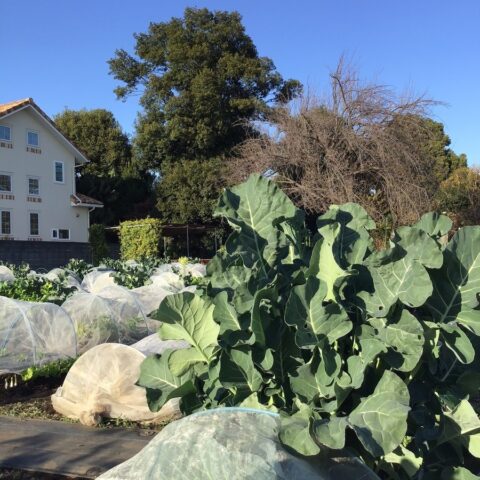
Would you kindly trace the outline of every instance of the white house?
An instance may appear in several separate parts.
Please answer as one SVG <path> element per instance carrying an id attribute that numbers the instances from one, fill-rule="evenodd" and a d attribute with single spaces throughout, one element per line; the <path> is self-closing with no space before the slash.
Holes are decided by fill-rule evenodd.
<path id="1" fill-rule="evenodd" d="M 88 242 L 89 213 L 92 209 L 102 207 L 101 202 L 75 192 L 75 169 L 90 160 L 59 131 L 52 120 L 29 98 L 0 105 L 0 240 L 64 242 Z"/>

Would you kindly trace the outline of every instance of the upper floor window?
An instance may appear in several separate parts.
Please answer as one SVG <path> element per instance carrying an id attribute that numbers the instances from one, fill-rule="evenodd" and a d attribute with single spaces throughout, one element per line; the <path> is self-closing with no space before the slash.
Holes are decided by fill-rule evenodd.
<path id="1" fill-rule="evenodd" d="M 7 126 L 3 125 L 0 125 L 0 140 L 11 142 L 11 128 Z"/>
<path id="2" fill-rule="evenodd" d="M 27 133 L 27 145 L 29 146 L 38 147 L 39 145 L 39 136 L 38 132 L 32 131 L 33 130 L 28 130 Z"/>
<path id="3" fill-rule="evenodd" d="M 11 233 L 11 212 L 7 210 L 3 210 L 2 212 L 1 210 L 0 226 L 0 230 L 2 235 L 10 235 Z"/>
<path id="4" fill-rule="evenodd" d="M 0 192 L 12 192 L 12 186 L 11 175 L 5 174 L 0 174 Z"/>
<path id="5" fill-rule="evenodd" d="M 55 182 L 62 183 L 64 182 L 64 166 L 63 162 L 56 161 L 55 163 L 54 161 L 54 176 Z"/>
<path id="6" fill-rule="evenodd" d="M 39 189 L 39 180 L 40 179 L 31 177 L 29 178 L 28 179 L 28 194 L 30 195 L 34 195 L 38 196 L 40 194 Z"/>

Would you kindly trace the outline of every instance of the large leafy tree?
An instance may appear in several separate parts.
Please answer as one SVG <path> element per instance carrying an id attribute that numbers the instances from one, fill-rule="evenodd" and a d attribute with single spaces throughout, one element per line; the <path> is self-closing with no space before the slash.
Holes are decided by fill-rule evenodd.
<path id="1" fill-rule="evenodd" d="M 406 116 L 399 116 L 394 123 L 394 127 L 404 130 L 405 134 L 415 140 L 423 157 L 425 164 L 430 165 L 436 180 L 439 183 L 445 180 L 457 169 L 463 167 L 467 167 L 467 158 L 465 154 L 456 154 L 450 147 L 451 143 L 451 139 L 445 132 L 443 124 L 430 118 L 420 117 L 413 119 Z M 436 189 L 439 185 L 432 184 L 432 187 Z"/>
<path id="2" fill-rule="evenodd" d="M 141 90 L 141 104 L 144 111 L 138 116 L 136 142 L 137 158 L 145 167 L 159 169 L 163 161 L 175 161 L 181 159 L 208 159 L 227 154 L 250 133 L 245 126 L 246 121 L 262 118 L 270 101 L 283 101 L 295 95 L 301 88 L 300 82 L 293 80 L 284 80 L 270 58 L 260 57 L 251 38 L 247 35 L 238 12 L 211 11 L 204 9 L 186 8 L 183 18 L 172 18 L 169 22 L 151 23 L 147 33 L 136 34 L 135 54 L 131 55 L 124 50 L 117 50 L 114 57 L 109 62 L 111 73 L 124 84 L 114 91 L 121 100 Z"/>
<path id="3" fill-rule="evenodd" d="M 82 149 L 91 162 L 82 169 L 82 173 L 94 175 L 98 177 L 112 177 L 127 174 L 130 168 L 132 155 L 130 142 L 128 137 L 123 131 L 111 112 L 104 109 L 87 110 L 83 109 L 78 111 L 66 109 L 54 117 L 54 121 L 61 131 L 80 148 Z"/>
<path id="4" fill-rule="evenodd" d="M 75 111 L 67 109 L 54 117 L 55 122 L 59 129 L 83 151 L 91 162 L 79 170 L 77 178 L 77 191 L 95 198 L 103 202 L 105 208 L 95 210 L 90 218 L 93 223 L 103 223 L 109 225 L 115 225 L 123 220 L 142 217 L 152 212 L 153 204 L 153 176 L 139 167 L 132 159 L 132 150 L 130 141 L 111 112 L 104 109 L 84 110 Z"/>
<path id="5" fill-rule="evenodd" d="M 214 208 L 223 185 L 218 173 L 222 162 L 216 158 L 202 161 L 194 160 L 183 160 L 163 165 L 162 178 L 157 187 L 157 208 L 163 220 L 173 223 L 201 223 L 211 221 Z"/>

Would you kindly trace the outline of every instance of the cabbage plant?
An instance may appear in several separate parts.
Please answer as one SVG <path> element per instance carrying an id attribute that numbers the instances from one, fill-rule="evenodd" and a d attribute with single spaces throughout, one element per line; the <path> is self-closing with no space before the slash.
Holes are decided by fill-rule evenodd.
<path id="1" fill-rule="evenodd" d="M 448 243 L 444 240 L 452 225 L 449 218 L 435 213 L 425 214 L 416 225 L 401 227 L 394 234 L 387 249 L 377 251 L 370 234 L 376 225 L 363 208 L 356 204 L 333 205 L 318 219 L 315 233 L 305 228 L 305 216 L 273 182 L 254 175 L 246 182 L 223 192 L 215 214 L 227 220 L 233 230 L 224 247 L 209 263 L 204 286 L 195 294 L 187 292 L 166 297 L 153 317 L 163 322 L 159 333 L 163 339 L 187 340 L 191 347 L 146 358 L 138 384 L 145 387 L 150 408 L 156 412 L 172 397 L 181 397 L 181 407 L 185 413 L 222 406 L 256 407 L 281 413 L 280 441 L 303 455 L 314 455 L 325 449 L 356 455 L 385 479 L 471 479 L 480 454 L 480 421 L 469 399 L 478 394 L 480 380 L 476 352 L 480 330 L 480 227 L 466 227 L 458 231 Z"/>

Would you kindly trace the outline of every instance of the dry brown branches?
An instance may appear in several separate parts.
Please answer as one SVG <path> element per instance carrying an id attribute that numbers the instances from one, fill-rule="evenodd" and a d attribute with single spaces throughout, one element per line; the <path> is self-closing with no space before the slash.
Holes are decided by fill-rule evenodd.
<path id="1" fill-rule="evenodd" d="M 332 203 L 356 202 L 362 204 L 377 221 L 389 216 L 393 225 L 412 222 L 431 207 L 431 196 L 432 166 L 426 162 L 413 132 L 423 128 L 422 120 L 434 102 L 423 97 L 405 96 L 400 98 L 383 85 L 362 84 L 353 70 L 341 61 L 331 76 L 331 86 L 328 98 L 320 100 L 308 94 L 289 107 L 278 107 L 272 111 L 268 133 L 249 139 L 239 147 L 238 157 L 231 162 L 229 181 L 240 181 L 254 171 L 274 176 L 286 193 L 301 207 L 312 213 L 323 213 Z"/>

